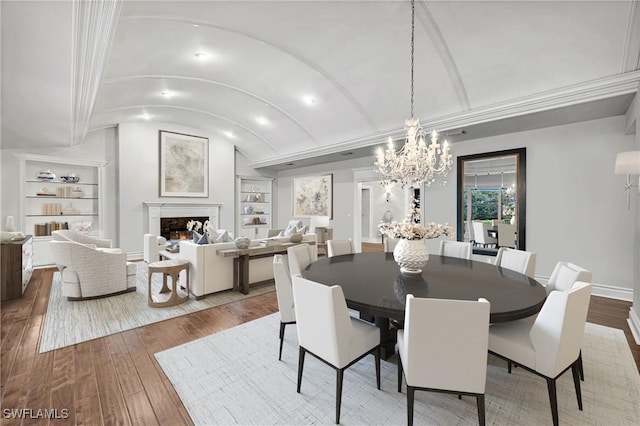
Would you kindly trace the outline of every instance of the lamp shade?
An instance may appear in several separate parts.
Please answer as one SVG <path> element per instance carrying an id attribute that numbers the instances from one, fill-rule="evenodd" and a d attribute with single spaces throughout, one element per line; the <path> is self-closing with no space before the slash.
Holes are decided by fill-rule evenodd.
<path id="1" fill-rule="evenodd" d="M 625 175 L 629 174 L 640 175 L 640 151 L 628 151 L 617 154 L 615 166 L 615 174 L 620 175 Z"/>

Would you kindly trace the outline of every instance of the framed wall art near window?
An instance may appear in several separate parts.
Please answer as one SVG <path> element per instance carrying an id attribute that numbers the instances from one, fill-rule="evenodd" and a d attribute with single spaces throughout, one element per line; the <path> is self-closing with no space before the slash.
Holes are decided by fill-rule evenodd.
<path id="1" fill-rule="evenodd" d="M 160 148 L 160 197 L 208 197 L 208 138 L 159 130 Z"/>
<path id="2" fill-rule="evenodd" d="M 327 175 L 292 178 L 293 196 L 293 217 L 326 216 L 332 218 L 333 209 L 332 208 L 332 198 L 333 194 L 332 181 L 332 174 Z"/>

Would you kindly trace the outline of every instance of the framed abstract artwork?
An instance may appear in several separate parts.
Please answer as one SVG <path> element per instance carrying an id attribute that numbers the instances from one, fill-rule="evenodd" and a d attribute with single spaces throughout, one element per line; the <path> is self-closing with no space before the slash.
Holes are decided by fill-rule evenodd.
<path id="1" fill-rule="evenodd" d="M 160 197 L 208 197 L 208 185 L 209 181 L 208 172 L 208 138 L 159 130 L 160 150 Z"/>
<path id="2" fill-rule="evenodd" d="M 326 216 L 332 218 L 333 209 L 332 208 L 332 195 L 333 190 L 332 183 L 332 174 L 326 175 L 293 178 L 292 182 L 293 194 L 293 217 Z"/>

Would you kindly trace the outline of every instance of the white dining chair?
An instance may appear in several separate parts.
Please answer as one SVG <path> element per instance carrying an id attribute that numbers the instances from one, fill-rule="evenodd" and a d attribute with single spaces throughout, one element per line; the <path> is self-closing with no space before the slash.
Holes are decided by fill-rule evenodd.
<path id="1" fill-rule="evenodd" d="M 287 248 L 287 253 L 289 265 L 290 273 L 292 275 L 302 275 L 302 271 L 311 263 L 316 260 L 317 260 L 314 255 L 309 245 L 305 244 L 301 244 L 293 246 Z"/>
<path id="2" fill-rule="evenodd" d="M 515 244 L 515 240 L 516 230 L 515 225 L 502 223 L 498 223 L 497 226 L 498 239 L 498 243 L 497 243 L 499 247 L 505 247 L 514 248 L 516 243 Z"/>
<path id="3" fill-rule="evenodd" d="M 533 322 L 526 319 L 492 324 L 489 331 L 489 352 L 505 360 L 544 378 L 547 383 L 553 422 L 554 426 L 558 426 L 558 413 L 556 387 L 556 379 L 570 369 L 572 370 L 579 410 L 583 410 L 579 374 L 579 357 L 591 292 L 591 283 L 577 282 L 566 292 L 554 291 L 549 294 L 541 310 Z"/>
<path id="4" fill-rule="evenodd" d="M 451 393 L 476 396 L 479 421 L 481 426 L 485 424 L 485 403 L 484 398 L 486 381 L 490 304 L 486 299 L 471 301 L 444 299 L 416 298 L 410 294 L 406 296 L 404 329 L 397 332 L 399 360 L 398 365 L 398 392 L 401 392 L 403 372 L 407 386 L 407 407 L 408 425 L 413 425 L 414 398 L 416 390 Z"/>
<path id="5" fill-rule="evenodd" d="M 392 253 L 400 240 L 401 239 L 394 238 L 390 238 L 385 236 L 383 242 L 383 251 L 387 253 Z"/>
<path id="6" fill-rule="evenodd" d="M 528 276 L 533 279 L 535 275 L 536 259 L 536 253 L 504 247 L 501 247 L 498 251 L 496 259 L 496 265 L 500 267 L 512 270 Z"/>
<path id="7" fill-rule="evenodd" d="M 470 260 L 472 255 L 472 244 L 467 242 L 454 241 L 448 240 L 440 240 L 440 248 L 439 255 L 442 256 L 454 257 L 464 259 Z"/>
<path id="8" fill-rule="evenodd" d="M 291 276 L 283 255 L 277 254 L 273 256 L 273 269 L 276 291 L 280 320 L 280 325 L 279 336 L 280 340 L 279 353 L 279 360 L 281 360 L 285 330 L 286 325 L 295 324 L 296 322 Z"/>
<path id="9" fill-rule="evenodd" d="M 566 291 L 572 288 L 575 282 L 579 281 L 591 283 L 592 279 L 592 272 L 572 263 L 564 261 L 558 261 L 549 279 L 545 288 L 548 295 L 552 291 Z"/>
<path id="10" fill-rule="evenodd" d="M 366 322 L 349 316 L 342 288 L 338 285 L 329 286 L 308 280 L 298 275 L 292 275 L 295 310 L 299 342 L 299 354 L 297 392 L 300 394 L 305 355 L 307 352 L 334 368 L 336 372 L 336 408 L 335 421 L 337 425 L 340 421 L 341 401 L 344 370 L 369 354 L 373 354 L 375 358 L 376 384 L 380 390 L 380 331 L 376 326 Z"/>
<path id="11" fill-rule="evenodd" d="M 353 244 L 351 240 L 347 239 L 348 240 L 329 240 L 325 243 L 327 243 L 327 256 L 331 257 L 349 254 L 354 254 L 354 249 Z"/>
<path id="12" fill-rule="evenodd" d="M 488 224 L 483 222 L 477 221 L 473 221 L 472 223 L 474 234 L 474 238 L 476 245 L 481 244 L 483 247 L 494 246 L 497 244 L 497 239 L 488 235 Z"/>

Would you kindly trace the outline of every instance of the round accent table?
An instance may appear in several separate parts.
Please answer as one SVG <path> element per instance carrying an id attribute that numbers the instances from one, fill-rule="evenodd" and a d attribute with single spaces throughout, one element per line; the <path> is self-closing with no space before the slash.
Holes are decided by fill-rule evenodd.
<path id="1" fill-rule="evenodd" d="M 151 307 L 168 307 L 177 305 L 186 302 L 189 298 L 190 289 L 189 286 L 189 269 L 190 263 L 185 260 L 176 259 L 166 260 L 153 262 L 148 265 L 148 305 Z M 163 283 L 161 288 L 159 294 L 152 294 L 152 277 L 153 273 L 163 273 Z M 185 290 L 181 289 L 178 283 L 180 272 L 186 270 L 186 283 Z M 170 289 L 167 284 L 167 276 L 171 277 L 172 288 Z"/>

